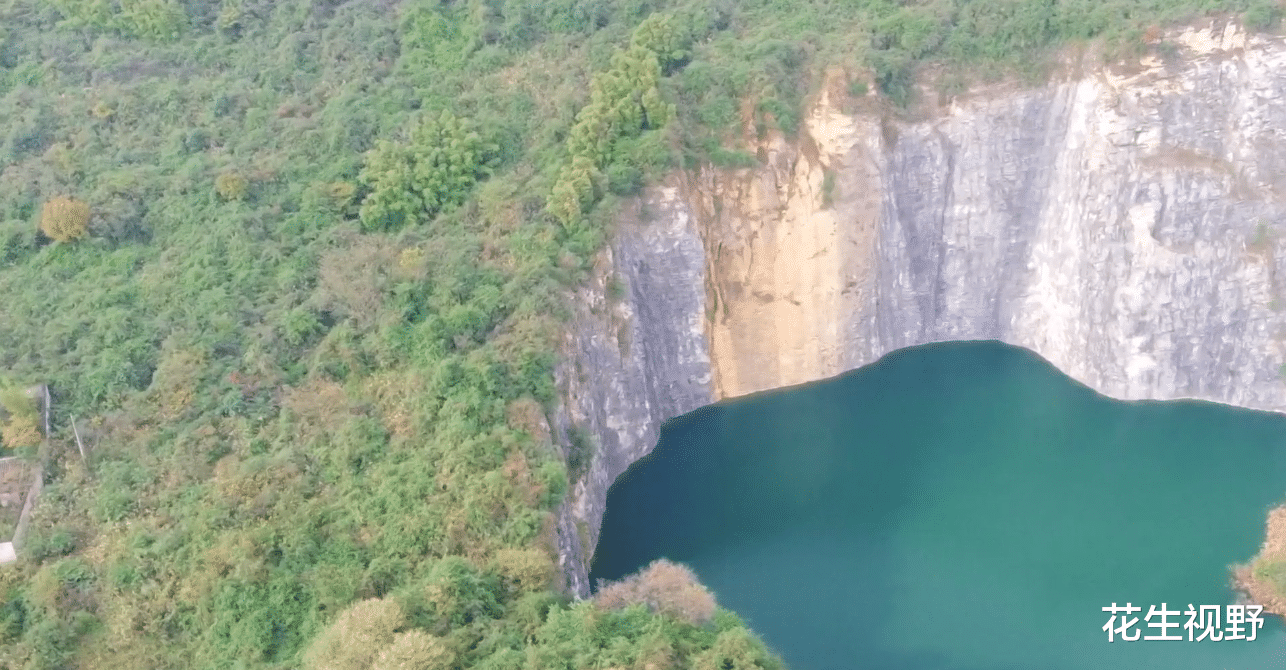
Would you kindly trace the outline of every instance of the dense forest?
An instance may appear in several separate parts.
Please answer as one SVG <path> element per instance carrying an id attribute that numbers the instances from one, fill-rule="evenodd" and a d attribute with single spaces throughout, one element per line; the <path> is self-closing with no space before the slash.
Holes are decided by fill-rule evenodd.
<path id="1" fill-rule="evenodd" d="M 5 453 L 47 462 L 45 485 L 20 562 L 0 568 L 0 669 L 114 668 L 253 669 L 772 669 L 783 664 L 681 566 L 662 562 L 582 603 L 567 597 L 552 552 L 552 513 L 569 487 L 567 448 L 547 426 L 568 290 L 582 280 L 611 231 L 618 204 L 674 170 L 754 166 L 743 132 L 792 134 L 822 70 L 841 67 L 851 95 L 893 115 L 914 102 L 917 68 L 932 61 L 948 94 L 977 71 L 1039 78 L 1054 46 L 1096 39 L 1114 55 L 1155 48 L 1155 27 L 1211 12 L 1236 12 L 1249 26 L 1274 29 L 1280 8 L 1272 0 L 458 0 L 0 0 L 0 347 Z M 53 391 L 52 428 L 45 437 L 20 389 L 41 382 Z"/>

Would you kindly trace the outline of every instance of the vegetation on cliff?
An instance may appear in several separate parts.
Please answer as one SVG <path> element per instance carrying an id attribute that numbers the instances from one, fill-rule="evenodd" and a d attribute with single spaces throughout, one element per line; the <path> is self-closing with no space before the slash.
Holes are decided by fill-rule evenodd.
<path id="1" fill-rule="evenodd" d="M 734 141 L 747 129 L 794 131 L 815 71 L 841 63 L 893 101 L 906 101 L 914 65 L 924 60 L 1016 62 L 1059 39 L 1114 35 L 1127 43 L 1151 23 L 1201 9 L 1254 9 L 1265 24 L 1276 20 L 1274 2 L 955 2 L 648 0 L 406 0 L 400 3 L 242 0 L 9 0 L 0 6 L 0 284 L 0 367 L 21 382 L 48 381 L 57 396 L 47 484 L 21 563 L 0 572 L 0 668 L 550 668 L 625 667 L 771 668 L 778 664 L 737 620 L 671 569 L 653 576 L 691 599 L 676 610 L 651 587 L 617 587 L 612 605 L 570 602 L 560 592 L 552 551 L 552 511 L 568 486 L 565 441 L 546 425 L 566 287 L 581 280 L 610 229 L 614 201 L 675 168 L 753 163 Z M 29 448 L 32 427 L 13 408 L 2 439 Z M 71 419 L 91 453 L 86 464 L 76 450 Z"/>

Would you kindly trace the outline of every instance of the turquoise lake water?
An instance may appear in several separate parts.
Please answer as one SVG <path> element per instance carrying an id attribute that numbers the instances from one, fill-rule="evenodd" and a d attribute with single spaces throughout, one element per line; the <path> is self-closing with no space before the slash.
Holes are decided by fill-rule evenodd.
<path id="1" fill-rule="evenodd" d="M 1069 379 L 1032 353 L 991 341 L 908 348 L 840 378 L 711 406 L 669 422 L 654 453 L 638 463 L 612 487 L 591 578 L 617 579 L 662 556 L 689 565 L 727 608 L 735 611 L 796 670 L 1150 670 L 1286 669 L 1286 628 L 1269 616 L 1255 641 L 1189 642 L 1182 627 L 1183 641 L 1107 641 L 1105 605 L 1132 603 L 1143 608 L 1135 629 L 1154 636 L 1143 620 L 1150 606 L 1232 605 L 1228 565 L 1250 559 L 1262 543 L 1267 510 L 1286 499 L 1286 417 L 1199 402 L 1129 403 L 1110 400 Z"/>

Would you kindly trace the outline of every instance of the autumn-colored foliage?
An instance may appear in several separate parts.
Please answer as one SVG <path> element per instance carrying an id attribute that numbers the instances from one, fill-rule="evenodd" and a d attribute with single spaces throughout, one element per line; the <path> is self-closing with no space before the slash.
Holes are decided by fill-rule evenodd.
<path id="1" fill-rule="evenodd" d="M 665 614 L 696 625 L 707 623 L 716 611 L 716 603 L 713 594 L 697 580 L 693 572 L 685 566 L 663 559 L 658 559 L 643 570 L 618 582 L 602 584 L 595 598 L 596 604 L 605 609 L 622 609 L 633 604 L 644 604 L 654 613 Z"/>
<path id="2" fill-rule="evenodd" d="M 154 401 L 165 419 L 172 420 L 182 415 L 191 405 L 196 396 L 201 375 L 206 368 L 207 360 L 206 351 L 167 346 L 154 373 L 149 391 L 154 394 Z"/>
<path id="3" fill-rule="evenodd" d="M 42 209 L 40 226 L 45 235 L 59 242 L 69 242 L 81 237 L 86 233 L 90 216 L 90 209 L 87 203 L 67 197 L 57 197 L 46 202 Z"/>

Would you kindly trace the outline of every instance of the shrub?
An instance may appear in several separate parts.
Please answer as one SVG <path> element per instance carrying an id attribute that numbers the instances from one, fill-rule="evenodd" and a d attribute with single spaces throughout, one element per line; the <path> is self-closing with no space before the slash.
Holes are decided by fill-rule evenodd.
<path id="1" fill-rule="evenodd" d="M 89 205 L 81 201 L 65 197 L 57 197 L 46 202 L 43 207 L 40 226 L 43 233 L 47 236 L 59 242 L 69 242 L 83 236 L 87 230 L 90 214 Z"/>
<path id="2" fill-rule="evenodd" d="M 28 616 L 25 601 L 17 597 L 10 597 L 6 594 L 5 599 L 0 604 L 0 644 L 6 645 L 16 643 L 22 634 L 25 622 Z"/>
<path id="3" fill-rule="evenodd" d="M 47 558 L 66 556 L 76 549 L 76 540 L 72 533 L 64 529 L 53 530 L 42 528 L 37 526 L 30 529 L 22 547 L 22 551 L 25 556 L 36 562 L 42 561 Z"/>
<path id="4" fill-rule="evenodd" d="M 499 606 L 492 581 L 481 576 L 467 559 L 457 556 L 447 556 L 436 563 L 429 572 L 428 583 L 425 592 L 426 599 L 433 605 L 440 622 L 454 626 L 461 626 L 485 617 L 495 617 L 499 612 Z"/>
<path id="5" fill-rule="evenodd" d="M 712 647 L 695 658 L 692 666 L 694 670 L 765 670 L 783 668 L 781 661 L 774 656 L 744 628 L 734 628 L 720 633 Z"/>
<path id="6" fill-rule="evenodd" d="M 50 536 L 46 543 L 46 547 L 50 554 L 56 556 L 66 556 L 76 549 L 76 541 L 74 536 L 68 531 L 64 529 L 56 531 Z"/>
<path id="7" fill-rule="evenodd" d="M 176 0 L 120 0 L 114 4 L 92 0 L 55 0 L 51 3 L 71 26 L 103 30 L 116 30 L 128 35 L 159 41 L 168 41 L 177 38 L 189 22 L 184 6 Z"/>
<path id="8" fill-rule="evenodd" d="M 1267 30 L 1274 27 L 1280 17 L 1281 10 L 1277 2 L 1270 0 L 1256 0 L 1247 10 L 1244 15 L 1244 22 L 1247 28 L 1254 30 Z"/>
<path id="9" fill-rule="evenodd" d="M 15 449 L 39 444 L 42 438 L 36 418 L 32 416 L 22 415 L 13 418 L 0 427 L 0 439 L 6 448 Z"/>
<path id="10" fill-rule="evenodd" d="M 33 605 L 51 616 L 63 615 L 92 606 L 92 587 L 95 580 L 95 575 L 86 563 L 78 559 L 66 558 L 52 564 L 46 564 L 33 577 L 28 592 Z"/>
<path id="11" fill-rule="evenodd" d="M 644 604 L 654 613 L 668 615 L 695 625 L 703 625 L 709 622 L 716 610 L 715 598 L 707 588 L 698 582 L 693 572 L 685 566 L 663 559 L 658 559 L 641 572 L 614 583 L 601 583 L 594 602 L 603 609 L 622 609 L 634 604 Z"/>
<path id="12" fill-rule="evenodd" d="M 835 186 L 835 171 L 827 167 L 824 171 L 824 176 L 822 186 L 822 203 L 823 209 L 829 209 L 833 206 Z"/>
<path id="13" fill-rule="evenodd" d="M 119 0 L 121 11 L 121 25 L 123 29 L 140 37 L 160 41 L 169 41 L 179 37 L 189 21 L 183 5 L 176 0 Z"/>
<path id="14" fill-rule="evenodd" d="M 442 639 L 420 630 L 412 630 L 398 634 L 391 645 L 380 652 L 372 670 L 446 670 L 452 667 L 455 655 Z"/>
<path id="15" fill-rule="evenodd" d="M 643 172 L 634 166 L 617 162 L 610 165 L 606 172 L 606 176 L 608 184 L 608 190 L 618 195 L 625 196 L 635 195 L 643 187 Z"/>
<path id="16" fill-rule="evenodd" d="M 175 344 L 168 339 L 163 346 L 160 360 L 152 378 L 148 391 L 162 418 L 172 420 L 183 415 L 198 397 L 198 390 L 208 369 L 208 355 L 204 349 L 182 347 Z"/>
<path id="17" fill-rule="evenodd" d="M 98 101 L 91 109 L 91 113 L 97 118 L 105 120 L 111 118 L 115 113 L 114 109 L 104 101 Z"/>
<path id="18" fill-rule="evenodd" d="M 335 204 L 341 208 L 346 207 L 352 200 L 356 192 L 356 188 L 353 183 L 345 181 L 327 183 L 326 188 L 326 195 L 335 202 Z"/>
<path id="19" fill-rule="evenodd" d="M 16 385 L 0 387 L 0 404 L 8 415 L 9 420 L 0 427 L 0 440 L 7 448 L 14 449 L 38 445 L 43 438 L 39 429 L 40 417 L 35 401 Z"/>
<path id="20" fill-rule="evenodd" d="M 546 552 L 534 548 L 520 549 L 509 548 L 497 551 L 494 559 L 497 570 L 508 588 L 515 593 L 521 593 L 543 590 L 549 586 L 554 576 L 554 564 Z"/>
<path id="21" fill-rule="evenodd" d="M 224 172 L 217 176 L 215 183 L 216 192 L 225 200 L 241 200 L 246 196 L 248 189 L 248 182 L 246 178 L 240 174 L 235 172 Z"/>
<path id="22" fill-rule="evenodd" d="M 588 471 L 596 450 L 594 439 L 590 431 L 581 426 L 573 426 L 568 430 L 567 461 L 568 479 L 573 482 L 577 481 Z"/>
<path id="23" fill-rule="evenodd" d="M 341 613 L 332 625 L 316 638 L 304 655 L 304 667 L 310 670 L 368 670 L 379 657 L 380 652 L 393 643 L 396 630 L 405 623 L 405 613 L 396 601 L 381 599 L 370 599 L 358 603 Z"/>
<path id="24" fill-rule="evenodd" d="M 341 318 L 350 318 L 360 330 L 373 325 L 385 302 L 386 293 L 390 286 L 392 270 L 398 261 L 398 249 L 389 241 L 377 235 L 354 240 L 353 244 L 325 252 L 320 259 L 318 280 L 313 299 L 319 307 Z"/>
<path id="25" fill-rule="evenodd" d="M 74 631 L 57 619 L 53 618 L 46 618 L 33 625 L 24 637 L 23 644 L 29 654 L 29 660 L 25 667 L 34 670 L 52 670 L 65 667 L 66 662 L 74 655 L 76 638 Z"/>

